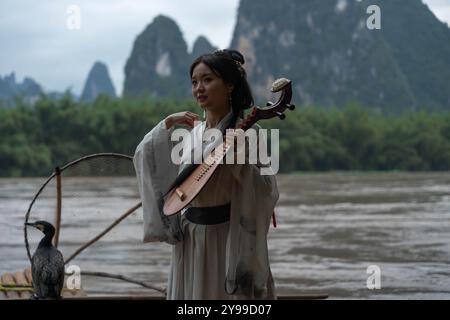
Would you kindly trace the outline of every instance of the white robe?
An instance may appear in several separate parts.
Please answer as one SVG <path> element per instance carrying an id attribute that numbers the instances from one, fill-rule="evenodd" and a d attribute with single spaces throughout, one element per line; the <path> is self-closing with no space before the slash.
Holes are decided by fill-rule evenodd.
<path id="1" fill-rule="evenodd" d="M 170 139 L 171 130 L 166 130 L 165 121 L 161 122 L 149 132 L 137 147 L 134 157 L 134 164 L 137 176 L 140 195 L 143 203 L 144 221 L 144 242 L 163 241 L 173 245 L 167 295 L 167 299 L 276 299 L 275 288 L 270 268 L 267 245 L 267 234 L 274 208 L 279 196 L 275 175 L 260 175 L 259 165 L 220 165 L 204 188 L 192 202 L 192 206 L 201 207 L 222 205 L 231 202 L 230 222 L 214 225 L 201 225 L 190 222 L 180 213 L 170 217 L 164 216 L 162 212 L 163 195 L 175 179 L 180 168 L 173 163 L 170 156 L 173 143 Z M 201 139 L 205 123 L 201 123 L 192 130 L 191 134 Z M 217 125 L 221 126 L 230 114 Z"/>

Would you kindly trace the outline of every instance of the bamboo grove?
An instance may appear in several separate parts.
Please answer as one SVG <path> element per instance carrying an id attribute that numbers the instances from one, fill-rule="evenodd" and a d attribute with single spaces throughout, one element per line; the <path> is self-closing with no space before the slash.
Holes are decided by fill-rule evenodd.
<path id="1" fill-rule="evenodd" d="M 450 169 L 450 111 L 412 111 L 392 115 L 380 114 L 355 103 L 337 108 L 323 108 L 319 106 L 298 107 L 294 112 L 289 112 L 285 120 L 274 119 L 260 123 L 263 128 L 276 128 L 280 130 L 280 171 L 286 173 L 310 171 L 341 171 L 345 170 L 360 171 L 441 171 Z M 77 102 L 68 95 L 57 100 L 42 96 L 32 105 L 18 98 L 13 107 L 0 106 L 0 177 L 46 176 L 56 167 L 88 154 L 104 152 L 114 152 L 132 155 L 138 143 L 149 130 L 168 114 L 184 110 L 190 110 L 201 114 L 201 110 L 191 101 L 158 101 L 147 97 L 114 99 L 101 96 L 91 103 Z"/>

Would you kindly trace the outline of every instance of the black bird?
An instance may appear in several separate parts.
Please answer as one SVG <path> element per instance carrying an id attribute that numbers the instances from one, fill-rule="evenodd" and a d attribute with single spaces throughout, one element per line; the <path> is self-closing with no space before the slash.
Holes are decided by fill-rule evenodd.
<path id="1" fill-rule="evenodd" d="M 62 254 L 52 244 L 52 240 L 55 233 L 55 229 L 53 225 L 46 221 L 38 221 L 34 223 L 25 223 L 25 225 L 32 226 L 43 232 L 45 236 L 41 240 L 32 258 L 32 280 L 35 293 L 32 298 L 37 299 L 60 299 L 64 281 L 64 260 Z"/>

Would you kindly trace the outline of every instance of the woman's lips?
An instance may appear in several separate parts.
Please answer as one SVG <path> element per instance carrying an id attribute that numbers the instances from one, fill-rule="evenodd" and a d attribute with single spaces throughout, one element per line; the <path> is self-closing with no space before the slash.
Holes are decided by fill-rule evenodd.
<path id="1" fill-rule="evenodd" d="M 197 99 L 199 102 L 204 102 L 207 98 L 207 96 L 198 96 Z"/>

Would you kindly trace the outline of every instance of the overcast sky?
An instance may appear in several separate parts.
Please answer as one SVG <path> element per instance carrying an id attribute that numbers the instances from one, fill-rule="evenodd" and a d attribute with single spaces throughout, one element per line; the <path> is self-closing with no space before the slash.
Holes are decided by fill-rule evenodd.
<path id="1" fill-rule="evenodd" d="M 225 48 L 230 44 L 235 23 L 239 0 L 65 0 L 1 0 L 0 5 L 0 77 L 15 71 L 17 80 L 21 81 L 26 76 L 31 77 L 43 86 L 46 91 L 63 91 L 70 87 L 74 93 L 80 94 L 88 73 L 94 62 L 98 60 L 107 64 L 118 95 L 122 92 L 125 62 L 131 52 L 134 39 L 158 14 L 168 15 L 178 23 L 190 50 L 196 38 L 200 35 L 205 35 L 216 47 Z M 424 0 L 439 19 L 450 25 L 450 0 Z M 70 5 L 77 5 L 81 11 L 81 28 L 72 30 L 66 26 L 70 13 L 66 12 Z"/>

